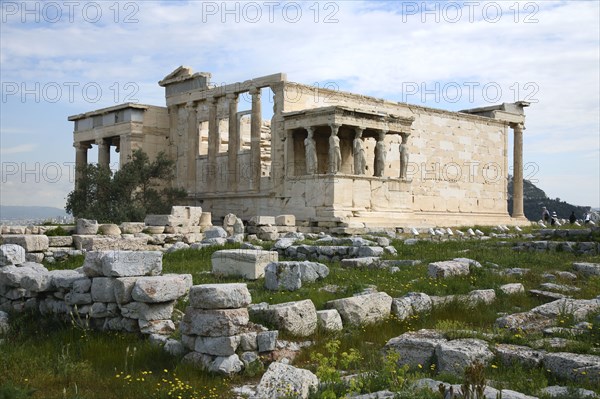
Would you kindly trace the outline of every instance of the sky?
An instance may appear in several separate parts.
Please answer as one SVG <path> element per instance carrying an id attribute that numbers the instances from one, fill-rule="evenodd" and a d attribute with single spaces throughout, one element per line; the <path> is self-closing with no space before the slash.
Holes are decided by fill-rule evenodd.
<path id="1" fill-rule="evenodd" d="M 165 106 L 164 90 L 156 83 L 182 64 L 198 72 L 211 72 L 214 84 L 226 84 L 280 72 L 286 73 L 289 81 L 453 111 L 521 100 L 528 101 L 524 137 L 524 176 L 552 197 L 579 205 L 600 207 L 600 1 L 376 1 L 228 2 L 216 1 L 1 1 L 0 35 L 0 161 L 1 165 L 0 200 L 1 205 L 32 205 L 64 207 L 67 195 L 73 188 L 74 158 L 73 125 L 68 116 L 127 102 Z M 509 165 L 512 165 L 512 133 L 509 139 Z M 95 161 L 95 150 L 89 151 L 89 160 Z"/>

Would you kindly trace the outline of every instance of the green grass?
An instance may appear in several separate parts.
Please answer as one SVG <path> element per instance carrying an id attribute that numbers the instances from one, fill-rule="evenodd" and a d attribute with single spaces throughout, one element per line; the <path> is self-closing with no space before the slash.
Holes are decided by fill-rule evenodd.
<path id="1" fill-rule="evenodd" d="M 230 386 L 256 382 L 260 376 L 239 375 L 230 379 L 213 376 L 181 364 L 179 360 L 150 345 L 146 340 L 136 335 L 85 331 L 70 325 L 30 316 L 18 316 L 11 332 L 2 338 L 6 341 L 0 347 L 0 398 L 167 398 L 169 392 L 181 394 L 183 398 L 228 398 Z M 443 242 L 421 241 L 415 245 L 404 245 L 400 239 L 391 241 L 399 255 L 385 257 L 389 259 L 417 259 L 423 262 L 418 266 L 401 268 L 397 273 L 376 269 L 345 269 L 337 262 L 327 263 L 331 273 L 326 279 L 309 284 L 294 292 L 271 292 L 263 288 L 264 280 L 246 281 L 254 303 L 265 301 L 272 304 L 310 298 L 318 309 L 323 309 L 327 301 L 350 296 L 372 285 L 396 298 L 410 292 L 422 292 L 432 295 L 465 294 L 475 289 L 496 289 L 503 284 L 520 282 L 528 289 L 537 288 L 544 280 L 541 274 L 556 271 L 571 271 L 574 261 L 600 262 L 600 256 L 587 256 L 557 251 L 535 252 L 516 252 L 511 249 L 515 240 L 494 239 L 485 241 L 456 239 Z M 458 301 L 436 308 L 430 314 L 421 314 L 399 322 L 394 316 L 380 323 L 358 327 L 348 327 L 336 334 L 318 332 L 311 338 L 316 344 L 298 355 L 295 364 L 316 371 L 317 366 L 311 356 L 318 352 L 327 355 L 326 343 L 334 339 L 340 342 L 339 353 L 356 349 L 362 358 L 358 372 L 382 373 L 381 349 L 388 340 L 405 332 L 426 328 L 441 330 L 448 338 L 479 337 L 492 333 L 491 344 L 499 343 L 528 344 L 543 337 L 541 333 L 531 334 L 509 332 L 495 329 L 494 322 L 500 314 L 526 311 L 541 304 L 541 300 L 525 294 L 509 296 L 497 293 L 497 299 L 492 305 L 481 305 L 469 309 Z M 238 278 L 212 275 L 210 259 L 215 250 L 239 248 L 239 244 L 197 250 L 187 249 L 163 255 L 163 273 L 190 273 L 195 284 L 243 281 Z M 517 366 L 507 367 L 496 362 L 486 369 L 486 376 L 504 387 L 533 395 L 542 387 L 554 384 L 566 385 L 566 381 L 558 381 L 543 369 L 523 370 Z M 472 269 L 471 275 L 440 280 L 427 278 L 427 263 L 466 256 L 485 265 L 482 269 Z M 600 326 L 597 320 L 589 318 L 593 324 L 589 334 L 564 337 L 574 340 L 566 349 L 578 353 L 597 353 L 600 348 Z M 580 278 L 574 281 L 559 279 L 553 282 L 581 287 L 574 297 L 587 299 L 596 297 L 600 292 L 600 277 Z M 438 376 L 432 369 L 415 369 L 406 374 L 408 379 L 427 376 L 438 379 L 447 378 L 447 382 L 460 382 L 460 377 Z M 46 266 L 53 269 L 71 269 L 82 266 L 83 256 Z M 531 269 L 525 276 L 502 276 L 496 271 L 516 267 Z M 400 392 L 399 397 L 430 397 L 428 393 Z M 600 392 L 600 386 L 582 382 L 580 386 Z M 335 293 L 324 289 L 332 285 L 339 286 Z M 569 326 L 573 321 L 565 320 L 564 325 Z M 182 311 L 185 305 L 183 301 L 178 306 Z"/>

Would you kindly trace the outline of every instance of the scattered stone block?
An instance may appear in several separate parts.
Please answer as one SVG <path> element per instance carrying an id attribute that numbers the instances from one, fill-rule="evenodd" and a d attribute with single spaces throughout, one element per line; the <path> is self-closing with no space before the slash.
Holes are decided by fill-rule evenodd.
<path id="1" fill-rule="evenodd" d="M 416 314 L 428 312 L 432 310 L 433 302 L 430 296 L 424 293 L 417 293 L 411 292 L 400 298 L 394 298 L 391 307 L 391 311 L 399 320 L 404 320 Z"/>
<path id="2" fill-rule="evenodd" d="M 384 347 L 384 352 L 395 351 L 400 355 L 398 362 L 399 366 L 406 364 L 412 367 L 417 367 L 420 365 L 425 368 L 432 364 L 433 359 L 436 347 L 440 344 L 447 341 L 440 332 L 433 330 L 427 330 L 423 329 L 415 332 L 408 332 L 389 340 Z"/>
<path id="3" fill-rule="evenodd" d="M 139 319 L 138 322 L 139 327 L 142 334 L 151 334 L 170 335 L 176 331 L 175 325 L 172 320 L 147 320 Z"/>
<path id="4" fill-rule="evenodd" d="M 573 269 L 578 272 L 587 277 L 594 276 L 599 276 L 600 274 L 600 263 L 575 262 L 574 264 L 573 262 Z"/>
<path id="5" fill-rule="evenodd" d="M 276 224 L 275 221 L 275 217 L 271 216 L 253 216 L 249 221 L 249 225 L 254 226 L 264 226 L 269 225 L 271 226 Z"/>
<path id="6" fill-rule="evenodd" d="M 288 214 L 290 215 L 280 215 L 275 217 L 274 224 L 278 226 L 295 226 L 296 222 L 296 220 L 295 215 L 294 215 Z"/>
<path id="7" fill-rule="evenodd" d="M 511 284 L 506 284 L 499 287 L 500 291 L 501 291 L 505 294 L 510 295 L 524 293 L 525 291 L 523 284 L 519 283 L 509 283 Z"/>
<path id="8" fill-rule="evenodd" d="M 308 398 L 311 389 L 316 389 L 319 382 L 317 376 L 308 370 L 298 368 L 278 362 L 273 362 L 269 367 L 262 377 L 257 387 L 256 397 L 261 398 L 279 398 L 286 397 L 289 392 L 294 392 L 297 397 L 304 399 Z"/>
<path id="9" fill-rule="evenodd" d="M 49 243 L 49 247 L 69 247 L 73 245 L 73 237 L 71 236 L 48 236 Z"/>
<path id="10" fill-rule="evenodd" d="M 573 381 L 580 381 L 585 380 L 591 382 L 596 382 L 600 381 L 600 356 L 579 354 L 564 352 L 556 352 L 554 353 L 547 353 L 544 357 L 543 361 L 544 367 L 557 376 Z"/>
<path id="11" fill-rule="evenodd" d="M 239 276 L 252 280 L 254 280 L 264 276 L 264 269 L 268 263 L 278 261 L 278 253 L 274 251 L 239 249 L 232 250 L 223 250 L 214 252 L 211 259 L 212 263 L 212 272 L 216 274 Z"/>
<path id="12" fill-rule="evenodd" d="M 325 310 L 317 311 L 317 323 L 318 327 L 325 331 L 331 332 L 340 331 L 343 329 L 343 325 L 341 317 L 338 311 L 334 309 L 329 309 Z"/>
<path id="13" fill-rule="evenodd" d="M 435 352 L 438 360 L 438 372 L 448 372 L 452 374 L 462 376 L 465 368 L 477 360 L 485 365 L 495 356 L 489 349 L 487 342 L 477 339 L 459 339 L 451 341 L 441 342 L 437 345 Z"/>
<path id="14" fill-rule="evenodd" d="M 120 226 L 121 232 L 124 234 L 135 234 L 140 233 L 146 228 L 145 223 L 141 222 L 123 222 Z"/>
<path id="15" fill-rule="evenodd" d="M 243 308 L 247 306 L 251 303 L 251 296 L 246 284 L 242 283 L 233 283 L 229 284 L 208 284 L 192 286 L 189 291 L 189 302 L 191 307 L 201 309 L 228 309 Z"/>
<path id="16" fill-rule="evenodd" d="M 82 218 L 76 220 L 76 234 L 81 235 L 94 235 L 98 233 L 99 226 L 96 220 L 80 219 Z"/>
<path id="17" fill-rule="evenodd" d="M 316 308 L 311 300 L 297 301 L 271 305 L 261 312 L 262 316 L 270 323 L 279 328 L 295 336 L 310 336 L 316 331 L 317 325 L 317 319 Z"/>
<path id="18" fill-rule="evenodd" d="M 469 264 L 463 262 L 455 261 L 441 261 L 439 262 L 434 262 L 429 264 L 428 269 L 428 275 L 433 278 L 444 278 L 456 276 L 461 276 L 469 274 Z"/>
<path id="19" fill-rule="evenodd" d="M 522 346 L 507 344 L 497 344 L 494 349 L 498 357 L 503 364 L 510 367 L 516 363 L 523 365 L 530 368 L 537 367 L 541 364 L 545 353 L 544 351 L 538 351 L 526 346 Z"/>
<path id="20" fill-rule="evenodd" d="M 278 335 L 278 330 L 272 331 L 263 331 L 256 334 L 256 340 L 257 348 L 259 352 L 266 352 L 275 351 L 276 347 Z"/>
<path id="21" fill-rule="evenodd" d="M 389 295 L 383 292 L 377 292 L 358 296 L 333 300 L 326 303 L 326 308 L 335 308 L 339 313 L 344 323 L 350 325 L 371 324 L 381 321 L 389 317 L 391 311 L 392 299 Z"/>

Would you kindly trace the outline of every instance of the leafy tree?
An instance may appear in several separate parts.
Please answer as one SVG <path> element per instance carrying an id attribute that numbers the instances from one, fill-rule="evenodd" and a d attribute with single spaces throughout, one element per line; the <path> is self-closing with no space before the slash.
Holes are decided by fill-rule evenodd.
<path id="1" fill-rule="evenodd" d="M 65 208 L 67 212 L 81 218 L 95 219 L 103 223 L 119 223 L 123 221 L 142 221 L 147 214 L 162 214 L 169 213 L 172 205 L 177 203 L 187 196 L 185 190 L 170 188 L 170 182 L 174 176 L 174 162 L 168 158 L 164 152 L 159 153 L 155 160 L 150 162 L 148 155 L 141 150 L 135 150 L 132 155 L 130 160 L 114 173 L 108 168 L 90 164 L 85 166 L 75 188 L 68 196 Z"/>

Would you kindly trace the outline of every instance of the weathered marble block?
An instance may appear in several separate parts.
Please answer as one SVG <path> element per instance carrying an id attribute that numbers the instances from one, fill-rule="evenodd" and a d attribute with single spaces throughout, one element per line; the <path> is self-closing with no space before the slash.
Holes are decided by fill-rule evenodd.
<path id="1" fill-rule="evenodd" d="M 141 277 L 137 279 L 131 293 L 133 300 L 141 302 L 152 303 L 157 303 L 175 300 L 187 293 L 192 284 L 192 276 L 188 274 L 186 275 L 171 275 L 148 277 Z"/>
<path id="2" fill-rule="evenodd" d="M 49 240 L 47 236 L 43 235 L 5 235 L 1 237 L 4 244 L 15 244 L 20 246 L 24 248 L 26 252 L 41 252 L 46 251 L 49 247 Z"/>
<path id="3" fill-rule="evenodd" d="M 239 276 L 252 280 L 254 280 L 264 276 L 264 270 L 267 264 L 274 261 L 278 261 L 278 253 L 274 251 L 255 250 L 245 249 L 236 249 L 232 250 L 223 250 L 214 252 L 212 256 L 212 273 Z"/>
<path id="4" fill-rule="evenodd" d="M 243 332 L 243 328 L 248 324 L 249 320 L 248 312 L 246 308 L 234 309 L 198 309 L 191 307 L 186 308 L 185 316 L 180 324 L 181 334 L 204 336 L 214 337 L 225 336 L 232 336 Z"/>
<path id="5" fill-rule="evenodd" d="M 189 302 L 191 307 L 202 309 L 229 309 L 242 308 L 248 306 L 252 300 L 246 284 L 242 283 L 232 283 L 230 284 L 207 284 L 192 286 L 189 293 Z"/>

